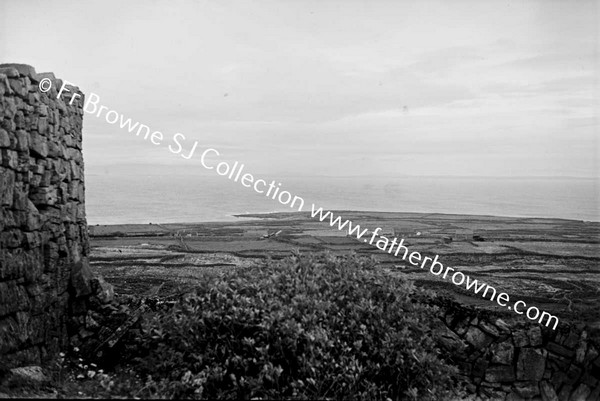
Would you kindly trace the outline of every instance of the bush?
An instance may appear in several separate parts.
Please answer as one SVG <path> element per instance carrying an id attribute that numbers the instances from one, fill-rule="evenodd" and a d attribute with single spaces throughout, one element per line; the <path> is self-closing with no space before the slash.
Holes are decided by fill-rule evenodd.
<path id="1" fill-rule="evenodd" d="M 446 398 L 452 394 L 457 370 L 440 359 L 435 343 L 436 309 L 424 302 L 429 295 L 397 277 L 381 272 L 372 261 L 353 256 L 338 258 L 326 254 L 320 255 L 291 257 L 277 263 L 271 262 L 259 267 L 210 275 L 197 289 L 168 310 L 155 314 L 144 322 L 142 334 L 136 341 L 133 368 L 143 375 L 151 375 L 140 396 L 148 397 L 209 398 L 277 398 L 398 399 L 433 400 Z"/>

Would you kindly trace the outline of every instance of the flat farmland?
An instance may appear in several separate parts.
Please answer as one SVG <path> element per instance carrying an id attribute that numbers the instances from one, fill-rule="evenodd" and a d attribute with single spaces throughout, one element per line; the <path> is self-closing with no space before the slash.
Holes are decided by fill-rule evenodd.
<path id="1" fill-rule="evenodd" d="M 380 226 L 382 235 L 404 239 L 410 250 L 432 257 L 438 254 L 440 262 L 510 295 L 512 301 L 520 300 L 556 315 L 563 321 L 583 321 L 600 329 L 600 223 L 557 219 L 405 213 L 361 212 L 340 211 L 336 213 L 370 231 L 364 238 L 370 238 L 373 230 Z M 461 303 L 504 313 L 507 319 L 525 319 L 500 307 L 495 303 L 455 285 L 403 260 L 314 219 L 305 213 L 276 213 L 263 215 L 246 215 L 233 222 L 131 225 L 90 225 L 91 251 L 90 260 L 94 270 L 116 286 L 117 293 L 140 294 L 162 284 L 161 295 L 168 296 L 194 288 L 194 282 L 202 279 L 207 270 L 241 269 L 270 259 L 275 260 L 298 253 L 327 251 L 336 254 L 355 253 L 377 259 L 381 268 L 394 275 L 400 275 L 420 286 L 451 296 Z"/>

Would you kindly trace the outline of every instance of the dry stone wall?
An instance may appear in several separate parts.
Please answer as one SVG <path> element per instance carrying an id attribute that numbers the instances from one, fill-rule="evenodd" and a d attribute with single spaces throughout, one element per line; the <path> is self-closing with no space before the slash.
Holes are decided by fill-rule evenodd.
<path id="1" fill-rule="evenodd" d="M 50 73 L 37 74 L 32 67 L 21 64 L 0 64 L 0 369 L 41 363 L 67 344 L 70 336 L 84 323 L 87 310 L 87 297 L 92 291 L 93 283 L 88 264 L 89 249 L 84 197 L 84 167 L 82 153 L 83 94 L 75 87 L 57 99 L 57 91 L 63 83 Z M 52 89 L 45 94 L 40 91 L 38 84 L 44 77 L 52 80 Z M 79 92 L 81 97 L 69 105 L 70 95 Z"/>
<path id="2" fill-rule="evenodd" d="M 450 351 L 470 385 L 469 391 L 485 399 L 514 401 L 519 400 L 567 401 L 600 401 L 600 346 L 590 338 L 587 328 L 583 325 L 561 325 L 555 330 L 535 324 L 524 322 L 508 324 L 503 320 L 491 314 L 454 304 L 446 307 L 443 318 L 446 328 L 446 335 L 440 338 L 442 347 Z"/>

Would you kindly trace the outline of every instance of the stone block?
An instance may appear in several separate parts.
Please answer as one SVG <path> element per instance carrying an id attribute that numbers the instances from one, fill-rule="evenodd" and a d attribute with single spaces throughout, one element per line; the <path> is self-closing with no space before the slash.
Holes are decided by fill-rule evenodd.
<path id="1" fill-rule="evenodd" d="M 17 169 L 19 165 L 19 161 L 18 154 L 16 151 L 9 149 L 3 149 L 1 150 L 2 158 L 2 166 L 9 169 L 13 170 Z"/>
<path id="2" fill-rule="evenodd" d="M 83 170 L 80 165 L 79 165 L 74 161 L 70 161 L 71 171 L 71 175 L 72 179 L 77 180 L 82 180 L 83 176 Z"/>
<path id="3" fill-rule="evenodd" d="M 57 192 L 56 188 L 48 187 L 39 187 L 34 189 L 30 195 L 30 199 L 35 206 L 48 206 L 55 205 L 58 200 Z"/>
<path id="4" fill-rule="evenodd" d="M 33 174 L 38 174 L 40 175 L 44 173 L 45 169 L 45 161 L 41 160 L 39 160 L 36 164 L 36 159 L 34 158 L 30 158 L 30 162 L 29 169 Z"/>
<path id="5" fill-rule="evenodd" d="M 566 376 L 566 383 L 570 384 L 574 384 L 577 383 L 582 374 L 582 369 L 574 365 L 571 365 L 568 370 Z"/>
<path id="6" fill-rule="evenodd" d="M 591 368 L 585 372 L 581 378 L 581 382 L 585 383 L 587 385 L 591 388 L 593 388 L 600 384 L 600 376 L 596 376 L 591 372 Z"/>
<path id="7" fill-rule="evenodd" d="M 588 347 L 587 341 L 583 340 L 578 344 L 578 345 L 575 351 L 575 362 L 581 365 L 584 362 L 587 351 L 587 347 Z"/>
<path id="8" fill-rule="evenodd" d="M 18 247 L 22 245 L 24 240 L 24 234 L 20 230 L 14 229 L 6 230 L 0 233 L 0 249 L 4 248 L 5 249 L 13 249 Z"/>
<path id="9" fill-rule="evenodd" d="M 586 355 L 584 359 L 584 364 L 587 364 L 594 360 L 599 356 L 598 352 L 596 348 L 593 344 L 588 345 L 588 349 Z"/>
<path id="10" fill-rule="evenodd" d="M 513 337 L 514 345 L 517 347 L 525 347 L 530 345 L 529 340 L 529 338 L 526 331 L 524 330 L 517 330 L 512 333 Z"/>
<path id="11" fill-rule="evenodd" d="M 6 75 L 0 73 L 0 97 L 4 97 L 5 93 L 7 93 L 9 90 L 9 86 L 7 83 L 7 79 Z"/>
<path id="12" fill-rule="evenodd" d="M 49 113 L 48 112 L 48 106 L 43 104 L 38 104 L 36 107 L 36 114 L 40 116 L 47 117 Z"/>
<path id="13" fill-rule="evenodd" d="M 543 341 L 541 328 L 538 326 L 534 326 L 529 329 L 527 333 L 528 333 L 529 342 L 531 346 L 537 346 L 542 345 Z"/>
<path id="14" fill-rule="evenodd" d="M 35 205 L 32 201 L 28 199 L 27 201 L 26 216 L 25 226 L 24 227 L 26 231 L 32 231 L 39 230 L 42 224 L 41 219 L 40 213 Z"/>
<path id="15" fill-rule="evenodd" d="M 53 81 L 56 80 L 56 77 L 54 73 L 50 72 L 42 72 L 36 74 L 35 78 L 38 82 L 45 78 L 47 78 Z"/>
<path id="16" fill-rule="evenodd" d="M 8 317 L 0 320 L 0 354 L 4 354 L 12 352 L 17 350 L 21 344 L 18 339 L 17 330 L 18 332 L 17 325 L 13 317 Z"/>
<path id="17" fill-rule="evenodd" d="M 492 324 L 491 323 L 484 320 L 481 320 L 478 326 L 485 332 L 495 337 L 499 337 L 500 336 L 500 332 L 498 328 L 497 328 Z"/>
<path id="18" fill-rule="evenodd" d="M 12 121 L 15 117 L 18 111 L 17 104 L 14 98 L 10 97 L 4 97 L 0 100 L 2 107 L 3 113 L 5 121 L 10 121 L 13 123 L 4 127 L 9 132 L 14 132 L 16 128 L 16 123 Z M 9 86 L 9 90 L 11 90 Z"/>
<path id="19" fill-rule="evenodd" d="M 494 339 L 482 331 L 482 330 L 475 326 L 471 326 L 467 331 L 464 337 L 465 340 L 475 348 L 480 349 L 488 346 Z"/>
<path id="20" fill-rule="evenodd" d="M 590 394 L 587 399 L 587 401 L 595 401 L 600 400 L 600 385 L 596 385 L 595 388 L 593 388 Z"/>
<path id="21" fill-rule="evenodd" d="M 552 368 L 561 371 L 566 371 L 568 368 L 570 364 L 570 358 L 568 358 L 558 355 L 551 353 L 549 353 L 547 359 L 548 362 Z"/>
<path id="22" fill-rule="evenodd" d="M 559 401 L 558 395 L 557 394 L 553 386 L 553 385 L 546 381 L 542 381 L 540 384 L 540 390 L 541 396 L 543 401 Z"/>
<path id="23" fill-rule="evenodd" d="M 4 63 L 0 65 L 0 70 L 11 70 L 11 77 L 25 76 L 29 77 L 33 77 L 37 75 L 35 71 L 34 67 L 26 64 L 14 63 Z"/>
<path id="24" fill-rule="evenodd" d="M 575 352 L 572 350 L 564 347 L 560 345 L 553 342 L 549 342 L 547 346 L 547 350 L 554 353 L 568 358 L 572 358 L 574 356 Z"/>
<path id="25" fill-rule="evenodd" d="M 444 331 L 438 338 L 440 346 L 447 351 L 454 353 L 461 353 L 466 348 L 466 344 L 463 341 L 458 335 L 444 325 L 445 329 Z"/>
<path id="26" fill-rule="evenodd" d="M 579 341 L 580 337 L 581 336 L 572 329 L 562 343 L 565 347 L 570 348 L 575 348 Z"/>
<path id="27" fill-rule="evenodd" d="M 28 93 L 28 88 L 26 82 L 21 78 L 12 78 L 8 80 L 9 82 L 10 87 L 13 93 L 19 96 L 23 97 L 27 97 Z"/>
<path id="28" fill-rule="evenodd" d="M 510 366 L 491 366 L 487 368 L 485 375 L 485 380 L 489 382 L 499 383 L 506 382 L 511 382 L 515 381 L 515 376 L 514 369 Z"/>
<path id="29" fill-rule="evenodd" d="M 71 273 L 71 281 L 70 285 L 73 290 L 76 297 L 80 297 L 88 295 L 92 293 L 91 282 L 92 276 L 87 260 L 80 260 L 72 264 Z"/>
<path id="30" fill-rule="evenodd" d="M 29 144 L 30 150 L 34 155 L 38 157 L 45 158 L 48 156 L 48 148 L 47 139 L 39 134 L 35 133 L 31 133 L 30 138 L 30 142 Z"/>
<path id="31" fill-rule="evenodd" d="M 0 73 L 4 74 L 6 77 L 10 78 L 14 78 L 19 77 L 19 70 L 15 68 L 10 64 L 0 64 Z"/>
<path id="32" fill-rule="evenodd" d="M 29 104 L 36 104 L 40 102 L 40 93 L 36 92 L 31 92 L 31 90 L 28 96 L 28 100 Z"/>
<path id="33" fill-rule="evenodd" d="M 2 188 L 2 191 L 0 191 L 0 206 L 8 206 L 12 205 L 13 199 L 13 195 L 15 183 L 15 171 L 11 170 L 0 167 L 0 188 Z"/>
<path id="34" fill-rule="evenodd" d="M 508 398 L 506 398 L 506 393 L 501 390 L 497 389 L 488 388 L 482 387 L 480 391 L 481 395 L 482 395 L 484 400 L 504 401 Z M 483 398 L 476 398 L 476 400 L 480 400 Z M 513 401 L 517 401 L 515 400 L 510 400 Z"/>
<path id="35" fill-rule="evenodd" d="M 11 146 L 11 143 L 10 138 L 7 131 L 1 128 L 0 129 L 0 148 L 7 148 Z"/>
<path id="36" fill-rule="evenodd" d="M 39 185 L 43 187 L 47 187 L 51 185 L 52 178 L 53 174 L 53 172 L 50 168 L 46 169 L 42 175 L 41 180 Z"/>
<path id="37" fill-rule="evenodd" d="M 492 357 L 491 361 L 494 363 L 506 365 L 512 365 L 513 361 L 514 353 L 514 347 L 511 342 L 506 341 L 501 343 L 494 344 L 491 348 Z"/>
<path id="38" fill-rule="evenodd" d="M 102 276 L 98 276 L 93 282 L 94 286 L 94 292 L 97 298 L 104 304 L 108 304 L 114 301 L 115 294 L 113 285 L 110 284 L 105 281 Z"/>
<path id="39" fill-rule="evenodd" d="M 17 129 L 23 129 L 27 128 L 27 121 L 25 118 L 25 116 L 21 110 L 17 110 L 13 119 L 14 120 L 17 127 Z"/>
<path id="40" fill-rule="evenodd" d="M 49 376 L 45 374 L 40 366 L 25 366 L 11 369 L 10 372 L 11 375 L 8 379 L 8 383 L 13 382 L 18 383 L 21 385 L 26 384 L 29 386 L 38 386 L 51 381 Z"/>
<path id="41" fill-rule="evenodd" d="M 38 314 L 44 311 L 46 304 L 46 294 L 42 285 L 38 282 L 30 284 L 25 287 L 29 298 L 30 306 L 30 310 L 32 314 Z M 48 300 L 51 301 L 51 298 Z"/>
<path id="42" fill-rule="evenodd" d="M 3 316 L 17 312 L 27 310 L 29 306 L 29 300 L 25 288 L 22 286 L 17 284 L 16 280 L 5 282 L 0 282 L 0 316 Z"/>
<path id="43" fill-rule="evenodd" d="M 24 130 L 18 130 L 16 133 L 16 141 L 17 139 L 16 149 L 21 152 L 27 151 L 29 148 L 29 134 Z"/>
<path id="44" fill-rule="evenodd" d="M 477 378 L 481 378 L 485 376 L 488 364 L 486 360 L 484 358 L 480 357 L 474 361 L 471 372 L 472 376 Z"/>
<path id="45" fill-rule="evenodd" d="M 99 323 L 94 319 L 92 315 L 88 313 L 85 318 L 85 327 L 87 330 L 94 331 L 98 330 L 101 327 Z"/>
<path id="46" fill-rule="evenodd" d="M 42 175 L 36 174 L 34 174 L 31 176 L 30 183 L 32 187 L 37 187 L 41 185 L 42 181 Z"/>
<path id="47" fill-rule="evenodd" d="M 11 119 L 4 118 L 3 120 L 0 120 L 0 127 L 1 127 L 10 133 L 11 132 L 15 132 L 17 128 L 15 122 Z"/>
<path id="48" fill-rule="evenodd" d="M 525 401 L 525 399 L 518 395 L 516 391 L 514 390 L 510 390 L 509 388 L 509 394 L 505 396 L 507 397 L 505 398 L 498 398 L 498 400 L 511 401 Z"/>
<path id="49" fill-rule="evenodd" d="M 60 182 L 58 185 L 58 190 L 57 194 L 59 203 L 65 205 L 69 197 L 68 184 L 64 182 Z"/>
<path id="50" fill-rule="evenodd" d="M 41 135 L 45 135 L 49 133 L 49 128 L 48 119 L 45 117 L 39 117 L 38 119 L 37 130 Z"/>
<path id="51" fill-rule="evenodd" d="M 520 350 L 517 363 L 517 377 L 519 380 L 534 381 L 542 380 L 545 368 L 546 359 L 539 350 L 531 348 L 524 348 Z"/>
<path id="52" fill-rule="evenodd" d="M 487 388 L 496 389 L 501 389 L 503 385 L 497 382 L 493 382 L 483 381 L 480 385 L 483 387 Z"/>
<path id="53" fill-rule="evenodd" d="M 514 385 L 514 390 L 519 396 L 523 398 L 528 399 L 532 398 L 540 394 L 538 383 L 529 381 L 530 382 L 516 382 Z"/>
<path id="54" fill-rule="evenodd" d="M 570 385 L 565 385 L 563 386 L 562 386 L 559 393 L 558 392 L 558 397 L 560 401 L 569 401 L 571 392 L 573 391 L 573 387 Z"/>
<path id="55" fill-rule="evenodd" d="M 28 201 L 29 201 L 28 196 L 28 192 L 25 187 L 21 179 L 21 183 L 19 185 L 15 185 L 13 190 L 13 194 L 12 207 L 14 210 L 23 211 L 27 209 Z"/>

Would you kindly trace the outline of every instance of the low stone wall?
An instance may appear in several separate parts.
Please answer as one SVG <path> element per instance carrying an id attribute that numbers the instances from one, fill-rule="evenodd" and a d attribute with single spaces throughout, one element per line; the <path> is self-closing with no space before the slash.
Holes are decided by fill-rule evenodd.
<path id="1" fill-rule="evenodd" d="M 470 383 L 469 391 L 482 397 L 501 400 L 520 400 L 571 401 L 575 400 L 592 401 L 600 400 L 600 346 L 588 338 L 588 332 L 584 325 L 572 326 L 559 326 L 556 331 L 539 325 L 522 322 L 510 325 L 491 314 L 456 305 L 447 307 L 443 319 L 447 329 L 446 335 L 441 338 L 442 346 L 456 355 L 455 360 Z"/>
<path id="2" fill-rule="evenodd" d="M 72 105 L 68 104 L 71 94 L 79 91 L 70 87 L 71 92 L 57 99 L 56 94 L 62 83 L 50 73 L 37 74 L 32 67 L 20 64 L 0 64 L 0 368 L 37 364 L 54 355 L 68 343 L 69 336 L 79 331 L 87 312 L 87 297 L 92 291 L 92 278 L 88 266 L 89 249 L 84 197 L 84 170 L 82 150 L 83 93 Z M 50 78 L 54 86 L 48 93 L 42 93 L 37 85 L 42 78 Z"/>

